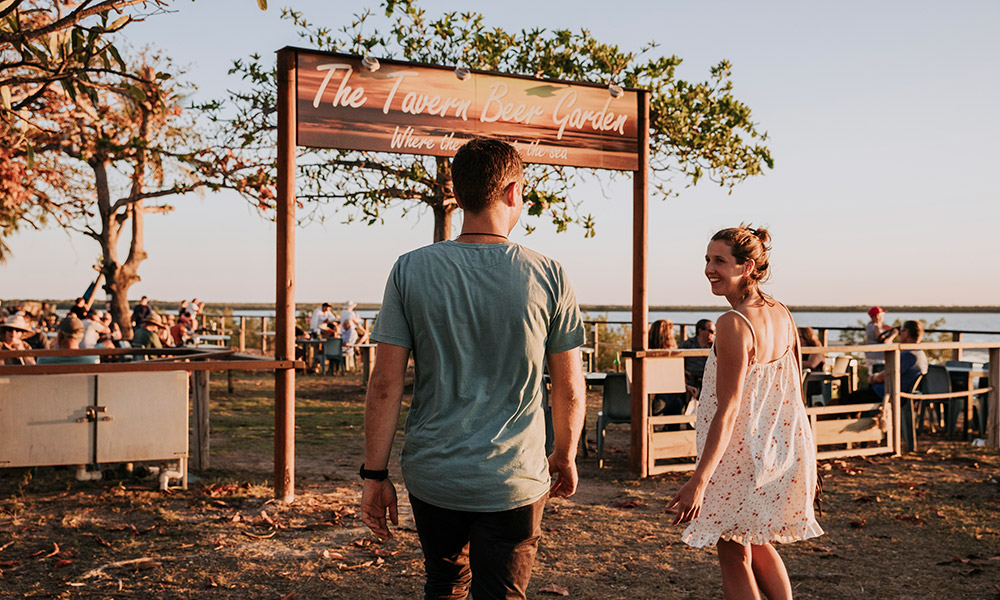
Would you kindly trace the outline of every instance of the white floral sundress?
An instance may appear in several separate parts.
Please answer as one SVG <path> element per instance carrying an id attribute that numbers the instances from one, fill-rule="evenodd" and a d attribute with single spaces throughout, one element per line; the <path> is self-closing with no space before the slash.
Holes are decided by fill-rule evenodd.
<path id="1" fill-rule="evenodd" d="M 790 344 L 781 357 L 765 364 L 757 363 L 755 351 L 744 382 L 739 412 L 731 440 L 708 484 L 699 516 L 691 522 L 682 535 L 682 541 L 694 547 L 714 546 L 720 539 L 745 544 L 785 543 L 814 537 L 824 534 L 815 518 L 813 506 L 816 484 L 816 458 L 814 441 L 801 396 L 800 371 L 796 365 L 797 355 Z M 706 363 L 697 412 L 696 432 L 698 460 L 702 457 L 709 427 L 717 409 L 717 359 L 714 346 Z M 733 311 L 750 327 L 756 349 L 756 335 L 748 319 L 737 311 Z"/>

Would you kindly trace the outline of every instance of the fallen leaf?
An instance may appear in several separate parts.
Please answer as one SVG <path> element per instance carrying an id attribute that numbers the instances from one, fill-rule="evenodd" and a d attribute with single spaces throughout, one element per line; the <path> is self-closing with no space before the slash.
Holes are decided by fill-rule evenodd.
<path id="1" fill-rule="evenodd" d="M 262 519 L 273 527 L 275 524 L 274 520 L 269 516 L 267 512 L 262 510 L 260 514 L 260 515 Z"/>
<path id="2" fill-rule="evenodd" d="M 850 526 L 853 528 L 861 528 L 865 526 L 866 526 L 866 520 L 862 519 L 858 520 L 855 520 L 850 522 Z"/>
<path id="3" fill-rule="evenodd" d="M 345 556 L 338 552 L 332 552 L 329 550 L 323 550 L 322 557 L 326 559 L 339 560 L 345 560 Z"/>
<path id="4" fill-rule="evenodd" d="M 569 592 L 566 588 L 554 583 L 551 583 L 539 589 L 539 593 L 550 594 L 562 596 L 570 596 Z"/>
<path id="5" fill-rule="evenodd" d="M 243 533 L 249 537 L 256 539 L 268 539 L 272 537 L 276 534 L 276 531 L 272 531 L 267 534 L 263 535 L 259 535 L 244 531 Z"/>
<path id="6" fill-rule="evenodd" d="M 855 502 L 862 503 L 866 503 L 873 502 L 877 503 L 881 502 L 880 497 L 876 495 L 863 495 L 855 498 Z"/>
<path id="7" fill-rule="evenodd" d="M 47 554 L 42 558 L 49 558 L 56 555 L 60 553 L 60 550 L 58 544 L 54 542 L 53 544 L 54 548 L 53 551 L 48 554 Z"/>
<path id="8" fill-rule="evenodd" d="M 11 561 L 0 561 L 0 568 L 9 568 L 14 567 L 18 565 L 18 562 L 14 560 L 9 560 Z M 1000 559 L 1000 557 L 995 557 L 999 559 Z"/>
<path id="9" fill-rule="evenodd" d="M 644 502 L 640 500 L 627 500 L 614 505 L 618 508 L 625 509 L 629 509 L 641 507 L 645 506 Z"/>
<path id="10" fill-rule="evenodd" d="M 209 577 L 205 585 L 210 588 L 219 587 L 219 585 L 215 580 L 213 577 Z"/>
<path id="11" fill-rule="evenodd" d="M 957 557 L 953 557 L 951 561 L 951 562 L 955 563 L 959 563 L 966 564 L 970 562 L 970 559 L 966 558 Z"/>

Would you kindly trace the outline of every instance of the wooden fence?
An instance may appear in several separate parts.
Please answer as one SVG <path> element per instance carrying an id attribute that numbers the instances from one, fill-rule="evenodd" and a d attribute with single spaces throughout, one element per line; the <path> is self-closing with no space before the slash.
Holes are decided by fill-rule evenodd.
<path id="1" fill-rule="evenodd" d="M 899 455 L 904 450 L 901 437 L 902 402 L 913 400 L 918 402 L 985 394 L 987 398 L 986 444 L 994 449 L 1000 446 L 1000 425 L 997 420 L 1000 409 L 1000 342 L 944 342 L 921 344 L 890 344 L 863 346 L 828 346 L 802 349 L 804 354 L 824 353 L 885 352 L 885 394 L 881 402 L 813 407 L 806 408 L 816 444 L 818 459 L 879 454 Z M 970 391 L 931 395 L 907 394 L 900 389 L 900 353 L 909 350 L 965 350 L 988 349 L 989 362 L 986 367 L 988 386 Z M 695 427 L 696 415 L 650 416 L 644 442 L 648 444 L 648 473 L 653 474 L 694 469 L 697 452 Z M 682 360 L 686 356 L 707 356 L 709 350 L 676 350 L 672 351 L 655 351 L 656 356 Z M 648 399 L 644 410 L 649 410 Z M 647 357 L 655 353 L 649 350 Z"/>

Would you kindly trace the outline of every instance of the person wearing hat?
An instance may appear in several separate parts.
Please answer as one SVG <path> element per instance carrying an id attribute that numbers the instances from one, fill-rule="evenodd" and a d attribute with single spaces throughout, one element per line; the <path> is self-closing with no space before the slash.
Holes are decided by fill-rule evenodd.
<path id="1" fill-rule="evenodd" d="M 353 301 L 348 301 L 343 304 L 340 314 L 340 323 L 342 330 L 347 322 L 353 322 L 356 326 L 360 324 L 360 316 L 353 310 L 357 305 L 357 303 Z"/>
<path id="2" fill-rule="evenodd" d="M 892 342 L 898 332 L 898 328 L 886 326 L 883 322 L 883 316 L 886 312 L 881 306 L 874 306 L 867 311 L 870 318 L 870 322 L 866 324 L 865 344 L 879 344 Z M 884 358 L 884 352 L 865 352 L 865 361 L 870 375 L 884 370 L 885 361 Z"/>
<path id="3" fill-rule="evenodd" d="M 20 351 L 31 350 L 31 348 L 23 339 L 24 334 L 31 334 L 32 330 L 22 314 L 15 314 L 8 317 L 0 327 L 0 350 L 5 351 Z M 3 364 L 8 365 L 35 365 L 35 359 L 31 357 L 17 357 L 3 359 Z"/>
<path id="4" fill-rule="evenodd" d="M 134 334 L 131 342 L 133 347 L 142 348 L 156 348 L 158 349 L 163 347 L 159 337 L 159 331 L 165 328 L 162 319 L 157 313 L 153 312 L 145 319 L 140 324 Z"/>
<path id="5" fill-rule="evenodd" d="M 85 327 L 83 322 L 72 313 L 61 321 L 57 329 L 57 335 L 55 349 L 80 349 L 85 332 Z M 38 364 L 96 364 L 100 361 L 97 355 L 80 355 L 78 356 L 43 356 L 38 359 Z"/>

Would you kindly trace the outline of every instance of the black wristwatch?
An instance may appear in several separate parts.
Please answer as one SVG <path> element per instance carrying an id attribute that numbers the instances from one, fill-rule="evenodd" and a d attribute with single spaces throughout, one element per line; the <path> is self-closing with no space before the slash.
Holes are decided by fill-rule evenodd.
<path id="1" fill-rule="evenodd" d="M 364 464 L 362 464 L 359 471 L 359 474 L 362 479 L 370 479 L 378 481 L 383 481 L 389 478 L 389 469 L 379 470 L 369 470 L 365 468 Z"/>

